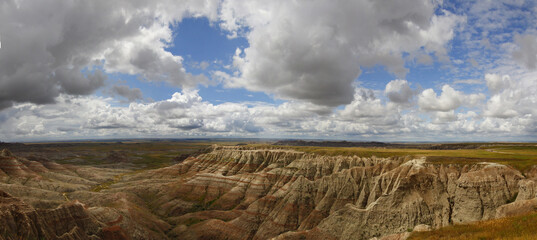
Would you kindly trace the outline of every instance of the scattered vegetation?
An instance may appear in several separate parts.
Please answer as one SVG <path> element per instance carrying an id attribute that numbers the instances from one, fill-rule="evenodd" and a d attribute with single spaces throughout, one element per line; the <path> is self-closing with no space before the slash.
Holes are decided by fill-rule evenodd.
<path id="1" fill-rule="evenodd" d="M 115 177 L 111 180 L 100 184 L 92 188 L 91 191 L 96 192 L 100 192 L 101 190 L 108 189 L 112 185 L 119 182 L 123 177 L 124 176 L 128 174 L 134 174 L 134 172 L 130 172 L 128 173 L 124 173 L 114 176 Z"/>
<path id="2" fill-rule="evenodd" d="M 537 212 L 533 212 L 528 214 L 512 217 L 511 217 L 479 222 L 471 224 L 457 225 L 450 226 L 428 232 L 413 232 L 408 240 L 419 239 L 435 240 L 440 239 L 462 240 L 479 239 L 521 239 L 537 239 L 537 217 Z"/>

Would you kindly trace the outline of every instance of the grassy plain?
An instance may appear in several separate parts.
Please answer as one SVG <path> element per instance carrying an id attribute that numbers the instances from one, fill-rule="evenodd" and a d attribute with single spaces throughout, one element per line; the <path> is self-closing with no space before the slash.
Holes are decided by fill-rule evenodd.
<path id="1" fill-rule="evenodd" d="M 347 156 L 354 155 L 365 157 L 375 156 L 380 157 L 408 156 L 415 157 L 426 157 L 428 161 L 434 164 L 466 164 L 482 162 L 491 162 L 509 165 L 524 172 L 530 167 L 537 164 L 537 143 L 466 143 L 444 144 L 401 144 L 394 148 L 372 147 L 329 147 L 307 146 L 290 146 L 274 145 L 263 143 L 251 143 L 247 145 L 254 148 L 289 149 L 322 155 L 343 155 Z M 48 154 L 51 158 L 60 163 L 68 163 L 90 165 L 110 164 L 110 160 L 106 156 L 111 152 L 116 152 L 127 158 L 129 163 L 147 169 L 161 167 L 176 163 L 177 157 L 183 154 L 192 154 L 213 144 L 228 145 L 235 145 L 246 142 L 234 141 L 212 141 L 208 140 L 190 141 L 164 141 L 133 140 L 121 142 L 88 142 L 48 143 L 27 144 L 36 150 L 36 152 Z M 451 150 L 444 149 L 445 147 L 452 148 Z"/>
<path id="2" fill-rule="evenodd" d="M 258 144 L 259 145 L 251 145 L 261 148 L 282 148 L 289 149 L 322 155 L 328 155 L 332 156 L 339 155 L 350 156 L 354 155 L 364 157 L 369 157 L 373 156 L 380 157 L 408 156 L 417 157 L 426 157 L 429 162 L 436 164 L 466 164 L 484 162 L 491 162 L 509 165 L 522 171 L 526 170 L 530 167 L 537 164 L 537 143 L 499 143 L 497 144 L 482 144 L 474 149 L 461 149 L 447 150 L 408 148 L 371 148 L 349 147 L 322 147 L 300 146 L 278 146 Z"/>
<path id="3" fill-rule="evenodd" d="M 25 150 L 26 152 L 31 151 L 63 164 L 91 165 L 114 164 L 114 159 L 107 156 L 114 151 L 118 156 L 127 159 L 124 162 L 134 165 L 138 169 L 152 169 L 167 166 L 176 163 L 178 157 L 184 154 L 191 154 L 206 148 L 214 144 L 227 145 L 235 145 L 239 142 L 209 141 L 142 141 L 110 142 L 79 142 L 45 143 L 35 143 L 25 144 L 30 148 Z"/>

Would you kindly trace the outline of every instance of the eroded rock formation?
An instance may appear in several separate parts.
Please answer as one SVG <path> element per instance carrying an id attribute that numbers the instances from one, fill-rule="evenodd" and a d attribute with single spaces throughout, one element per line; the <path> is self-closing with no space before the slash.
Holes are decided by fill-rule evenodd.
<path id="1" fill-rule="evenodd" d="M 58 164 L 44 160 L 18 158 L 7 152 L 0 155 L 0 176 L 9 179 L 10 183 L 1 183 L 0 187 L 34 206 L 43 203 L 36 200 L 38 196 L 54 203 L 65 204 L 65 198 L 76 199 L 85 204 L 81 211 L 91 222 L 82 227 L 77 225 L 87 237 L 104 238 L 159 239 L 321 239 L 404 239 L 410 230 L 421 231 L 454 224 L 485 220 L 524 213 L 537 206 L 537 186 L 531 173 L 522 174 L 509 166 L 490 163 L 459 165 L 431 163 L 424 158 L 396 157 L 389 158 L 338 156 L 322 156 L 289 150 L 251 148 L 247 146 L 225 147 L 215 146 L 211 151 L 184 159 L 179 163 L 168 167 L 146 171 L 128 172 Z M 96 191 L 92 186 L 103 181 L 110 183 Z M 73 226 L 68 226 L 55 233 L 72 232 Z M 57 211 L 61 208 L 77 208 L 75 203 L 70 205 L 47 211 Z M 93 171 L 111 171 L 103 176 Z"/>
<path id="2" fill-rule="evenodd" d="M 181 164 L 172 167 L 185 178 L 169 188 L 174 190 L 156 193 L 161 202 L 160 213 L 176 216 L 198 212 L 221 210 L 240 212 L 239 216 L 233 220 L 210 219 L 204 218 L 202 222 L 181 227 L 182 231 L 179 235 L 187 239 L 207 238 L 248 239 L 266 239 L 276 237 L 287 239 L 306 237 L 314 239 L 321 236 L 337 239 L 366 239 L 404 232 L 421 224 L 436 228 L 456 223 L 464 223 L 495 218 L 497 209 L 511 201 L 519 193 L 519 182 L 525 178 L 520 172 L 508 166 L 489 163 L 466 165 L 446 165 L 427 163 L 425 159 L 336 157 L 319 156 L 286 150 L 259 150 L 236 147 L 232 148 L 218 148 L 210 153 L 186 160 Z M 528 195 L 533 194 L 526 183 Z"/>
<path id="3" fill-rule="evenodd" d="M 72 202 L 62 205 L 57 208 L 44 210 L 40 209 L 35 209 L 16 198 L 0 190 L 0 226 L 2 226 L 0 239 L 91 239 L 101 239 L 103 234 L 102 225 L 85 210 L 84 205 L 79 202 Z"/>

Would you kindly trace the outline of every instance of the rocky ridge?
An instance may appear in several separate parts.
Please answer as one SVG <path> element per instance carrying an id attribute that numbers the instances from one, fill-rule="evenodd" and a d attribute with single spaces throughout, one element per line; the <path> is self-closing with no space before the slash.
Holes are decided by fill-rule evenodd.
<path id="1" fill-rule="evenodd" d="M 182 225 L 180 236 L 186 239 L 208 238 L 247 239 L 265 239 L 275 237 L 287 239 L 321 236 L 337 239 L 368 239 L 406 231 L 418 225 L 425 225 L 436 228 L 456 223 L 464 223 L 495 218 L 500 207 L 505 207 L 520 193 L 517 202 L 525 198 L 535 198 L 533 180 L 528 180 L 518 171 L 508 166 L 490 163 L 483 163 L 467 165 L 444 165 L 428 163 L 425 159 L 336 157 L 319 156 L 286 150 L 260 150 L 235 147 L 231 148 L 217 148 L 209 153 L 185 160 L 182 164 L 171 167 L 186 177 L 172 186 L 173 191 L 155 193 L 162 202 L 167 202 L 161 212 L 174 216 L 218 210 L 240 212 L 239 216 L 231 220 L 211 219 L 206 218 L 201 222 L 187 227 Z M 202 208 L 195 204 L 188 205 L 193 202 L 202 203 Z"/>
<path id="2" fill-rule="evenodd" d="M 531 171 L 523 173 L 508 166 L 491 163 L 481 163 L 464 165 L 429 163 L 425 158 L 395 157 L 389 158 L 338 156 L 322 156 L 284 149 L 259 149 L 246 146 L 226 147 L 214 146 L 210 151 L 186 158 L 182 162 L 168 167 L 145 171 L 127 172 L 111 169 L 107 179 L 116 179 L 104 190 L 90 191 L 92 184 L 101 181 L 88 173 L 101 169 L 54 164 L 45 160 L 37 161 L 1 154 L 0 167 L 6 176 L 0 188 L 9 190 L 34 206 L 44 203 L 35 200 L 35 193 L 24 193 L 28 187 L 56 203 L 65 203 L 62 193 L 50 188 L 62 181 L 71 181 L 69 185 L 61 186 L 62 190 L 69 189 L 68 197 L 85 203 L 84 211 L 104 229 L 117 230 L 113 235 L 139 239 L 365 239 L 393 236 L 403 240 L 409 229 L 424 230 L 457 224 L 515 215 L 533 210 L 537 204 L 537 185 Z M 9 160 L 12 165 L 14 158 L 21 169 L 6 168 L 3 160 Z M 5 179 L 10 179 L 10 184 L 5 184 Z M 43 178 L 51 183 L 43 184 Z"/>

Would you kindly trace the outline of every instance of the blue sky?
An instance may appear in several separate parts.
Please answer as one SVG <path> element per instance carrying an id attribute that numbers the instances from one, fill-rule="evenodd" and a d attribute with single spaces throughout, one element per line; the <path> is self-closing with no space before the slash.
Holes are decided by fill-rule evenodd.
<path id="1" fill-rule="evenodd" d="M 116 1 L 74 2 L 71 6 L 57 0 L 48 0 L 35 5 L 29 1 L 11 2 L 0 7 L 5 14 L 0 18 L 0 87 L 0 141 L 132 137 L 265 137 L 400 141 L 477 141 L 481 140 L 508 141 L 535 141 L 537 130 L 537 113 L 533 106 L 537 103 L 537 18 L 535 1 L 442 1 L 416 0 L 381 2 L 361 0 L 351 1 L 270 1 L 250 1 L 246 3 L 230 0 L 188 1 L 181 3 Z"/>

